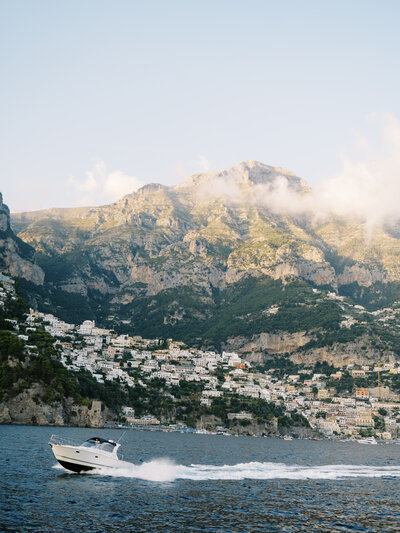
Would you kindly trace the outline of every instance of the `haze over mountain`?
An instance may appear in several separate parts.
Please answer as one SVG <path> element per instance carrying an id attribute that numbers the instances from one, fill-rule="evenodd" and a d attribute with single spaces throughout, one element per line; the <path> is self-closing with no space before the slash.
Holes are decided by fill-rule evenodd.
<path id="1" fill-rule="evenodd" d="M 339 304 L 326 298 L 327 290 L 350 297 L 353 303 L 361 303 L 373 309 L 392 304 L 400 296 L 400 241 L 394 217 L 388 227 L 386 216 L 367 217 L 357 208 L 353 218 L 338 215 L 349 212 L 328 197 L 329 185 L 313 191 L 304 180 L 285 170 L 249 160 L 226 171 L 194 174 L 178 185 L 169 187 L 157 184 L 150 184 L 112 204 L 104 206 L 46 210 L 12 215 L 12 225 L 19 238 L 36 250 L 38 263 L 45 273 L 45 286 L 41 288 L 28 283 L 24 288 L 34 304 L 57 312 L 72 322 L 91 317 L 104 324 L 115 323 L 130 332 L 142 335 L 172 337 L 207 346 L 238 346 L 250 352 L 267 350 L 290 353 L 315 338 L 315 331 L 337 329 L 345 313 Z M 260 342 L 261 335 L 267 335 L 267 340 Z"/>

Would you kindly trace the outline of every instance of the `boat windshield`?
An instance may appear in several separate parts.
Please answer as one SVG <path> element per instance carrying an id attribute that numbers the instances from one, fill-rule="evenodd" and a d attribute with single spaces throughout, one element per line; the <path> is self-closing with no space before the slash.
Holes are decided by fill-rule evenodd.
<path id="1" fill-rule="evenodd" d="M 96 439 L 91 439 L 85 442 L 80 446 L 84 447 L 98 447 L 100 445 L 100 441 Z"/>
<path id="2" fill-rule="evenodd" d="M 98 438 L 91 438 L 83 443 L 80 447 L 86 447 L 97 448 L 110 453 L 114 451 L 115 444 L 106 440 Z"/>
<path id="3" fill-rule="evenodd" d="M 112 453 L 114 449 L 114 444 L 113 444 L 109 442 L 104 442 L 100 444 L 99 449 L 103 450 L 104 451 Z"/>

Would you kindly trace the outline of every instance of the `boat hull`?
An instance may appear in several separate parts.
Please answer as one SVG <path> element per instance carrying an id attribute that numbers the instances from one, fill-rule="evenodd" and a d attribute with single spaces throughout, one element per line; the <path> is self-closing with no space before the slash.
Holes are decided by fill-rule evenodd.
<path id="1" fill-rule="evenodd" d="M 88 466 L 80 464 L 70 462 L 62 460 L 58 460 L 59 464 L 64 468 L 73 472 L 78 473 L 94 470 L 95 468 Z"/>

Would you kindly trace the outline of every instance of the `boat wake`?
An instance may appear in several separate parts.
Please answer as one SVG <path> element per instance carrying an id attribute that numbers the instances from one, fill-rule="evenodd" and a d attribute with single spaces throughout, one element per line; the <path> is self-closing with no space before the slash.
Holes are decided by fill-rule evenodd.
<path id="1" fill-rule="evenodd" d="M 187 466 L 177 464 L 168 459 L 156 459 L 139 465 L 132 464 L 131 468 L 99 470 L 92 471 L 91 473 L 116 477 L 133 478 L 158 482 L 171 482 L 179 479 L 196 480 L 243 480 L 247 479 L 262 480 L 282 479 L 303 480 L 330 480 L 350 478 L 367 478 L 400 477 L 400 466 L 335 465 L 312 466 L 294 465 L 288 465 L 283 463 L 261 462 L 240 463 L 235 465 L 206 465 L 194 464 Z"/>

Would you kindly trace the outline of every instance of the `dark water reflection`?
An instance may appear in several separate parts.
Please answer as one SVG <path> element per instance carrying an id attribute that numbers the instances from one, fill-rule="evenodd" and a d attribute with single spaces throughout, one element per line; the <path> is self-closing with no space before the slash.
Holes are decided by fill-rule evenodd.
<path id="1" fill-rule="evenodd" d="M 166 456 L 179 465 L 187 465 L 178 471 L 191 476 L 189 465 L 236 465 L 240 463 L 268 463 L 309 466 L 330 465 L 359 465 L 361 473 L 365 467 L 389 467 L 388 473 L 377 477 L 340 477 L 333 479 L 307 479 L 280 478 L 280 469 L 272 479 L 247 479 L 243 476 L 237 479 L 182 479 L 178 476 L 171 481 L 158 482 L 132 477 L 115 477 L 96 475 L 73 475 L 52 467 L 55 462 L 47 443 L 54 428 L 43 428 L 0 426 L 1 467 L 0 504 L 0 530 L 7 532 L 106 532 L 129 531 L 290 532 L 337 531 L 400 532 L 399 477 L 391 477 L 390 472 L 399 472 L 400 445 L 367 446 L 341 442 L 285 441 L 275 439 L 233 438 L 218 436 L 128 432 L 122 442 L 126 460 L 136 463 Z M 118 439 L 120 432 L 115 431 L 60 428 L 57 433 L 82 440 L 95 434 Z M 201 470 L 195 469 L 195 475 L 209 475 Z M 155 463 L 154 469 L 162 468 L 162 464 Z"/>

